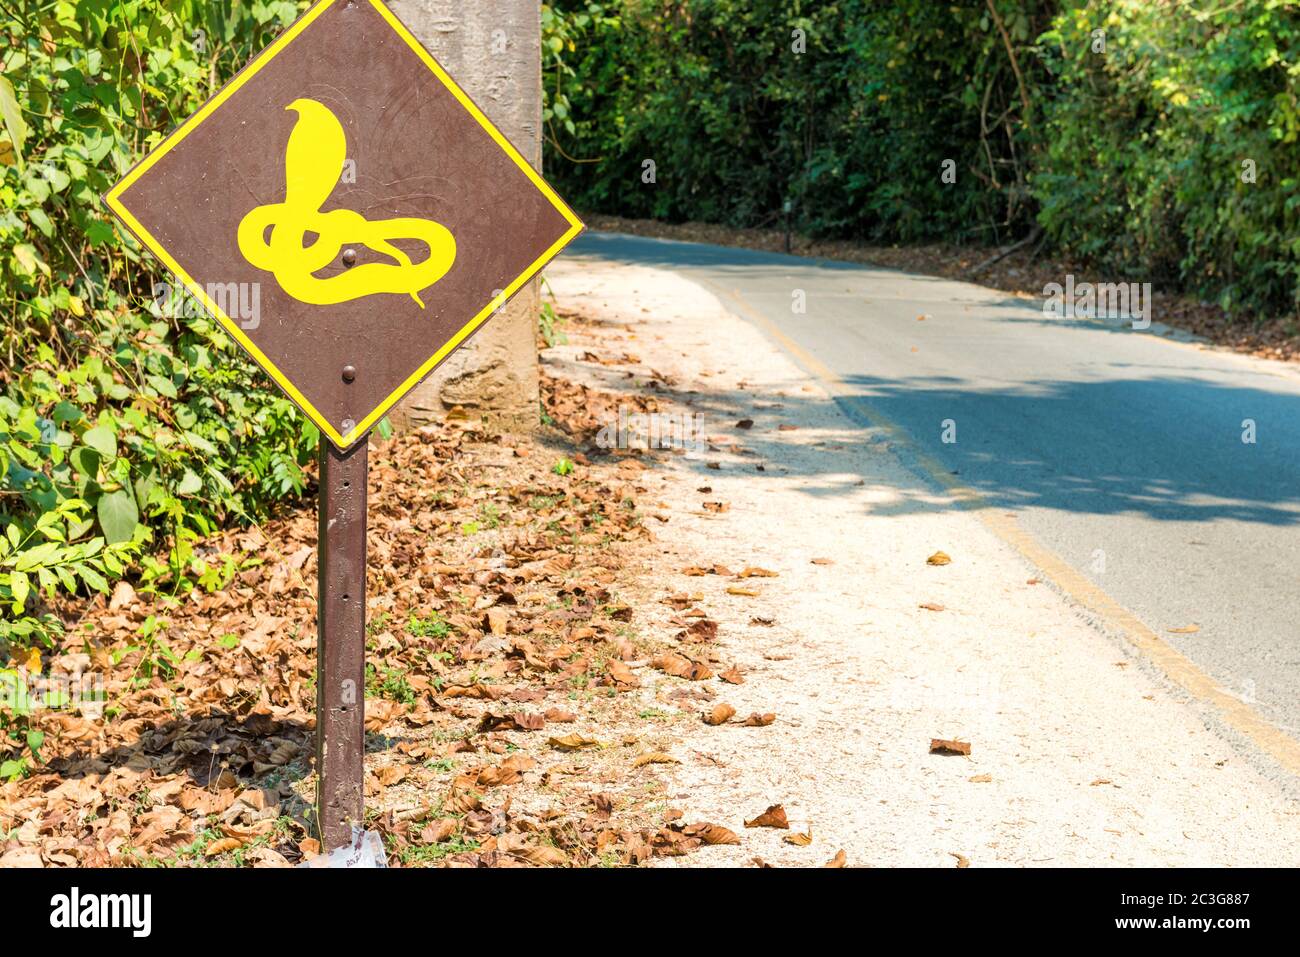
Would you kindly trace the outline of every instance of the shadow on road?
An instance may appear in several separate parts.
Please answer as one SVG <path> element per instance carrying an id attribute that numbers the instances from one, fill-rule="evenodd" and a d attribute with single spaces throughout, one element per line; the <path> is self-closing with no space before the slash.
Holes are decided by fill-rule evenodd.
<path id="1" fill-rule="evenodd" d="M 888 381 L 858 376 L 847 379 L 857 396 L 839 402 L 854 421 L 864 421 L 859 402 L 908 427 L 916 442 L 972 487 L 999 504 L 1038 507 L 1088 514 L 1135 514 L 1158 520 L 1187 521 L 1235 520 L 1273 525 L 1300 524 L 1300 462 L 1296 448 L 1267 434 L 1272 426 L 1300 422 L 1300 397 L 1182 377 L 1121 378 L 1102 381 L 1028 382 L 1014 388 L 983 390 L 934 379 Z M 944 422 L 953 422 L 957 441 L 944 442 Z M 1243 442 L 1246 421 L 1254 422 L 1256 442 Z M 1213 409 L 1212 415 L 1197 419 L 1180 411 Z M 1041 425 L 1054 421 L 1062 425 L 1054 431 Z"/>
<path id="2" fill-rule="evenodd" d="M 945 491 L 916 465 L 914 453 L 872 422 L 872 414 L 902 425 L 914 444 L 996 507 L 1032 507 L 1096 515 L 1131 514 L 1162 521 L 1206 522 L 1224 519 L 1278 526 L 1300 525 L 1300 483 L 1288 478 L 1300 473 L 1299 450 L 1268 439 L 1269 424 L 1300 421 L 1300 398 L 1256 389 L 1227 387 L 1189 378 L 1127 379 L 1081 382 L 1032 382 L 1001 389 L 977 389 L 950 377 L 885 380 L 861 376 L 846 379 L 851 393 L 832 398 L 733 390 L 705 394 L 668 388 L 662 392 L 702 415 L 706 434 L 739 443 L 768 476 L 801 477 L 800 490 L 812 495 L 847 495 L 861 477 L 852 472 L 846 455 L 844 470 L 838 470 L 834 450 L 887 442 L 916 476 L 915 485 L 890 488 L 890 499 L 872 506 L 879 515 L 936 508 Z M 787 451 L 810 440 L 808 431 L 781 431 L 771 424 L 737 430 L 737 415 L 768 413 L 774 421 L 835 405 L 860 428 L 818 430 L 814 440 L 833 454 L 792 456 Z M 1215 419 L 1185 419 L 1170 427 L 1180 408 L 1215 408 Z M 1242 441 L 1242 420 L 1253 419 L 1265 436 L 1253 445 Z M 944 422 L 954 422 L 957 442 L 944 442 Z M 621 374 L 601 369 L 615 389 Z M 1041 427 L 1044 421 L 1063 423 L 1056 431 Z M 1094 415 L 1079 416 L 1079 409 L 1096 410 Z"/>
<path id="3" fill-rule="evenodd" d="M 985 369 L 979 382 L 959 376 L 909 376 L 889 379 L 859 374 L 842 377 L 850 392 L 833 400 L 861 429 L 825 439 L 830 443 L 883 441 L 883 431 L 872 427 L 873 413 L 899 425 L 916 446 L 999 507 L 1034 507 L 1092 515 L 1128 514 L 1163 521 L 1207 522 L 1224 519 L 1275 526 L 1300 525 L 1300 391 L 1274 386 L 1271 376 L 1202 363 L 1165 362 L 1149 349 L 1138 349 L 1131 362 L 1103 356 L 1080 366 L 1077 380 L 1047 380 L 1014 368 L 1002 382 Z M 747 287 L 798 268 L 802 281 L 823 283 L 816 295 L 873 301 L 862 288 L 838 290 L 837 275 L 898 271 L 752 250 L 607 234 L 587 234 L 574 246 L 576 253 L 644 266 L 705 271 L 715 286 Z M 734 431 L 736 410 L 780 403 L 788 410 L 827 399 L 734 391 L 710 394 L 676 393 L 704 415 L 709 429 L 737 436 L 761 458 L 782 462 L 781 446 L 805 441 L 801 432 Z M 920 308 L 930 284 L 943 285 L 933 295 L 948 303 L 969 302 L 1001 323 L 1040 324 L 1086 336 L 1105 332 L 1133 334 L 1125 323 L 1049 319 L 1025 300 L 1001 296 L 974 286 L 964 289 L 938 277 L 913 276 L 923 292 L 908 298 Z M 920 468 L 915 488 L 894 489 L 892 499 L 874 508 L 907 512 L 943 493 Z M 800 484 L 810 494 L 835 495 L 854 485 L 837 472 L 831 481 Z M 945 423 L 953 424 L 956 441 L 944 441 Z M 863 315 L 864 335 L 871 335 L 870 313 Z M 801 474 L 792 460 L 783 464 L 788 474 Z M 909 450 L 893 445 L 906 462 Z M 1243 441 L 1253 427 L 1255 442 Z"/>

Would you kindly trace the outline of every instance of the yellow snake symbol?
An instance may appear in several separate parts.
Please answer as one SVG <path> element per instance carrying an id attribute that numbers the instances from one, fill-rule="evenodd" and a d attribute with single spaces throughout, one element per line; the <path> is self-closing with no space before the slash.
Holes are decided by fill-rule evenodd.
<path id="1" fill-rule="evenodd" d="M 319 211 L 341 176 L 346 158 L 346 137 L 341 123 L 329 109 L 315 100 L 299 98 L 285 108 L 299 113 L 285 152 L 285 201 L 256 207 L 244 216 L 238 227 L 238 246 L 244 258 L 256 268 L 272 272 L 283 291 L 297 300 L 316 305 L 335 304 L 378 293 L 408 294 L 424 309 L 418 292 L 443 278 L 456 258 L 456 242 L 451 232 L 439 223 L 419 218 L 397 218 L 372 221 L 349 209 Z M 341 274 L 321 279 L 312 274 L 335 260 L 344 243 L 359 243 L 395 259 L 395 263 L 374 262 L 358 265 Z M 390 239 L 414 239 L 428 246 L 428 257 L 416 264 L 404 251 L 391 244 Z"/>

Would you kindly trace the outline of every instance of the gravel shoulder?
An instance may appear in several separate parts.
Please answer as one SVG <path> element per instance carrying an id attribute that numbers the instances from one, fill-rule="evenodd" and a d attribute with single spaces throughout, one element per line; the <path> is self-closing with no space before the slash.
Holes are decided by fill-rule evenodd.
<path id="1" fill-rule="evenodd" d="M 682 601 L 718 622 L 717 652 L 743 674 L 743 684 L 656 676 L 649 689 L 672 715 L 679 764 L 664 766 L 665 799 L 688 820 L 708 820 L 735 830 L 742 842 L 665 861 L 670 866 L 821 865 L 842 849 L 850 866 L 1074 866 L 1297 865 L 1300 849 L 1292 839 L 1300 806 L 1204 725 L 1197 712 L 1035 577 L 1035 569 L 980 523 L 901 465 L 887 439 L 850 423 L 826 392 L 748 323 L 726 311 L 709 292 L 671 272 L 572 256 L 548 268 L 549 285 L 567 322 L 568 343 L 546 351 L 544 362 L 552 371 L 605 390 L 658 397 L 665 427 L 703 424 L 705 447 L 667 456 L 640 476 L 658 520 L 627 601 L 645 611 L 639 624 L 670 644 L 680 630 Z M 785 806 L 790 830 L 742 826 L 775 803 Z M 928 753 L 933 737 L 969 742 L 968 757 Z M 714 727 L 695 716 L 723 702 L 736 708 L 736 719 Z M 776 722 L 756 729 L 738 723 L 750 713 L 776 712 Z M 771 570 L 775 577 L 737 577 L 746 568 Z M 812 844 L 795 846 L 784 837 L 811 832 Z M 952 557 L 949 565 L 926 564 L 937 550 Z M 686 574 L 718 565 L 731 574 Z"/>

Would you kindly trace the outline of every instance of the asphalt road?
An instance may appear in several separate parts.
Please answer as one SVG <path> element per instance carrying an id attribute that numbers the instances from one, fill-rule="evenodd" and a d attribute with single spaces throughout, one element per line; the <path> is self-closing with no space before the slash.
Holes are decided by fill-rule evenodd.
<path id="1" fill-rule="evenodd" d="M 854 398 L 843 409 L 867 429 L 858 401 L 903 427 L 915 443 L 991 502 L 1016 513 L 1020 524 L 1261 716 L 1300 737 L 1300 369 L 1134 331 L 1123 323 L 1045 317 L 1039 304 L 973 285 L 885 270 L 747 250 L 590 232 L 569 248 L 572 253 L 671 269 L 706 286 L 742 318 L 758 313 L 850 385 Z M 916 498 L 936 489 L 917 468 Z M 1254 421 L 1255 442 L 1243 442 L 1243 420 Z M 793 311 L 801 290 L 807 311 Z"/>

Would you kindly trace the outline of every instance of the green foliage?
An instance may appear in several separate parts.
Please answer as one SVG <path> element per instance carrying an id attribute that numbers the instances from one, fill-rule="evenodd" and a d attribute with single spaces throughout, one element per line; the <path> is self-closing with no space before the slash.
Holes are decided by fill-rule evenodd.
<path id="1" fill-rule="evenodd" d="M 108 592 L 114 580 L 134 571 L 147 589 L 176 593 L 229 581 L 229 560 L 198 558 L 193 543 L 226 522 L 265 517 L 279 501 L 305 491 L 303 471 L 318 440 L 316 430 L 256 372 L 214 322 L 201 315 L 165 315 L 150 293 L 163 274 L 132 240 L 116 232 L 98 198 L 113 182 L 306 6 L 291 2 L 96 0 L 46 0 L 6 5 L 0 98 L 0 281 L 6 300 L 0 339 L 0 659 L 32 643 L 52 644 L 60 629 L 48 606 L 58 593 Z"/>
<path id="2" fill-rule="evenodd" d="M 7 743 L 9 750 L 17 752 L 25 747 L 30 754 L 0 760 L 0 780 L 8 781 L 23 776 L 28 773 L 32 761 L 40 761 L 39 750 L 44 740 L 44 733 L 32 727 L 31 720 L 34 703 L 30 695 L 26 675 L 14 669 L 2 669 L 0 673 L 0 745 Z"/>
<path id="3" fill-rule="evenodd" d="M 552 144 L 557 144 L 554 135 L 558 127 L 572 136 L 577 132 L 572 116 L 572 94 L 589 95 L 593 90 L 591 78 L 579 74 L 572 63 L 578 55 L 577 41 L 581 38 L 584 42 L 594 33 L 599 34 L 618 29 L 620 22 L 618 17 L 606 11 L 615 5 L 595 0 L 580 0 L 561 10 L 555 4 L 541 3 L 542 57 L 549 77 L 543 88 L 543 121 L 550 133 Z"/>
<path id="4" fill-rule="evenodd" d="M 1061 13 L 1041 41 L 1055 91 L 1046 106 L 1048 152 L 1033 183 L 1042 206 L 1041 220 L 1061 247 L 1112 268 L 1137 271 L 1158 280 L 1176 281 L 1204 295 L 1217 296 L 1229 308 L 1239 304 L 1275 311 L 1300 308 L 1300 33 L 1300 8 L 1293 2 L 1265 0 L 1205 6 L 1205 12 L 1160 4 L 1094 0 Z M 1096 30 L 1105 30 L 1105 54 L 1094 51 Z"/>
<path id="5" fill-rule="evenodd" d="M 789 202 L 793 228 L 813 235 L 895 242 L 931 240 L 1001 242 L 1041 225 L 1057 248 L 1134 279 L 1150 278 L 1276 315 L 1300 307 L 1300 203 L 1296 188 L 1300 156 L 1300 5 L 1291 0 L 1245 0 L 1221 4 L 1129 0 L 556 0 L 545 15 L 544 86 L 556 110 L 548 125 L 547 171 L 571 200 L 594 212 L 763 227 L 781 224 Z M 1246 159 L 1255 163 L 1257 182 L 1241 181 Z M 1096 30 L 1106 30 L 1106 52 L 1093 52 Z M 655 161 L 655 182 L 644 182 L 645 160 Z M 945 161 L 951 161 L 955 182 L 941 180 Z"/>
<path id="6" fill-rule="evenodd" d="M 633 0 L 621 4 L 560 0 L 555 15 L 571 17 L 578 52 L 545 63 L 548 87 L 566 88 L 573 130 L 550 130 L 559 147 L 548 154 L 548 170 L 582 207 L 626 215 L 768 227 L 782 221 L 789 201 L 795 227 L 815 234 L 898 240 L 964 237 L 987 239 L 1032 223 L 1032 207 L 1022 178 L 1028 148 L 1017 83 L 1005 46 L 982 0 L 945 4 L 922 0 Z M 997 3 L 1020 61 L 1037 30 L 1048 26 L 1047 1 Z M 952 159 L 961 172 L 954 185 L 940 183 L 941 163 Z M 655 183 L 643 182 L 646 159 L 655 161 Z M 582 82 L 561 84 L 570 69 Z M 618 8 L 619 18 L 593 15 Z"/>
<path id="7" fill-rule="evenodd" d="M 441 640 L 449 636 L 451 632 L 450 626 L 442 616 L 436 611 L 431 611 L 427 616 L 421 617 L 411 614 L 406 627 L 407 633 L 416 638 L 432 638 Z"/>
<path id="8" fill-rule="evenodd" d="M 564 332 L 559 329 L 562 320 L 558 316 L 550 302 L 543 302 L 539 314 L 539 331 L 546 345 L 550 348 L 568 341 Z"/>
<path id="9" fill-rule="evenodd" d="M 385 668 L 382 677 L 372 664 L 367 664 L 365 670 L 365 688 L 367 697 L 383 698 L 404 704 L 412 704 L 416 699 L 416 693 L 409 683 L 405 669 Z"/>
<path id="10" fill-rule="evenodd" d="M 1234 306 L 1277 312 L 1300 308 L 1300 6 L 1292 0 L 1243 0 L 1215 5 L 1134 0 L 556 0 L 542 5 L 545 134 L 548 172 L 585 209 L 759 227 L 784 220 L 811 234 L 891 241 L 1004 239 L 1040 224 L 1058 248 L 1113 269 L 1185 286 Z M 5 4 L 0 49 L 0 447 L 0 661 L 59 639 L 58 595 L 106 593 L 128 573 L 140 589 L 174 595 L 223 587 L 240 569 L 234 557 L 197 554 L 196 540 L 232 522 L 259 520 L 301 493 L 319 434 L 202 313 L 165 311 L 151 294 L 162 272 L 105 214 L 98 198 L 121 175 L 307 6 L 305 0 L 19 0 Z M 142 679 L 175 666 L 157 620 L 140 633 Z M 40 743 L 13 702 L 5 703 L 0 729 L 35 759 Z M 414 637 L 446 637 L 447 623 L 436 616 L 407 625 Z M 548 303 L 538 320 L 543 337 L 558 342 L 557 317 Z M 0 777 L 24 772 L 26 757 L 0 764 Z M 954 184 L 939 177 L 946 160 L 956 167 Z M 647 158 L 655 163 L 655 183 L 644 182 Z"/>

